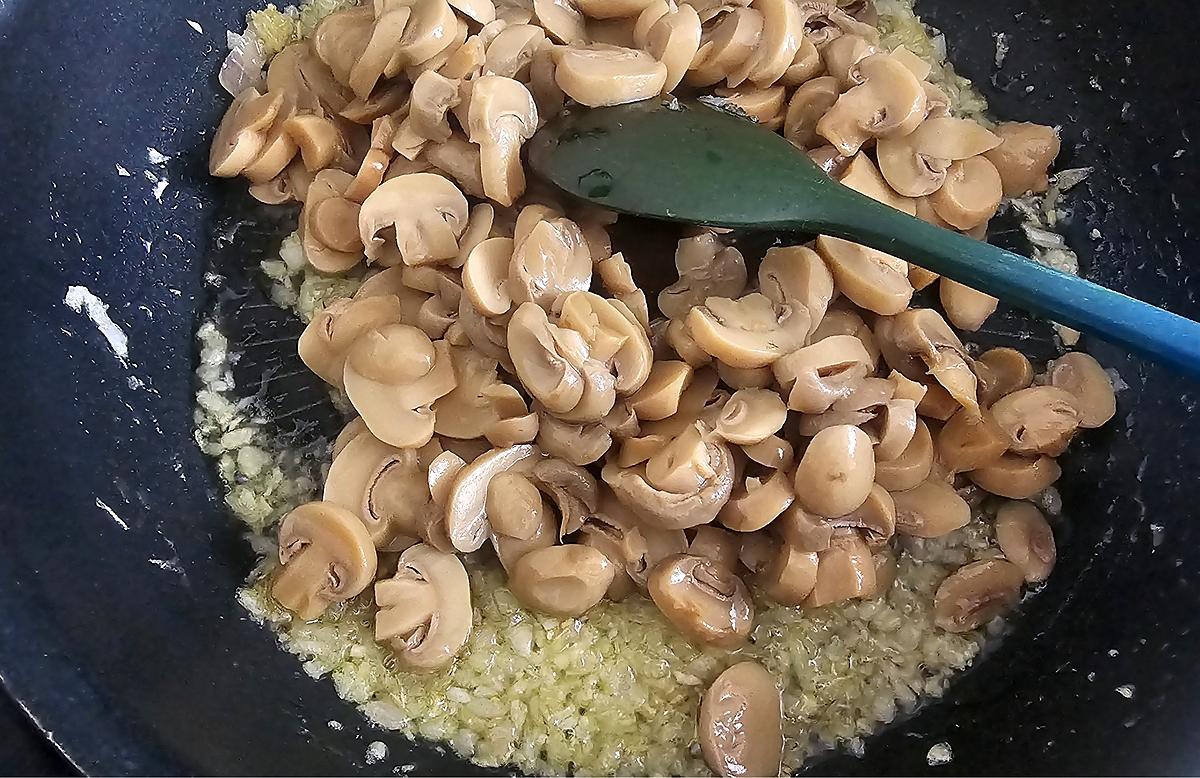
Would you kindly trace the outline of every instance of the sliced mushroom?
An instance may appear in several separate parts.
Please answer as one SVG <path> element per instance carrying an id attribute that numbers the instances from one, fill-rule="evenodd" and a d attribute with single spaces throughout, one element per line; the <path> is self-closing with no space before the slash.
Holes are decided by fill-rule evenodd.
<path id="1" fill-rule="evenodd" d="M 821 413 L 829 409 L 837 400 L 849 396 L 874 368 L 874 361 L 859 338 L 849 335 L 835 335 L 819 340 L 813 344 L 796 350 L 776 362 L 773 367 L 776 378 L 787 393 L 788 408 L 805 413 Z"/>
<path id="2" fill-rule="evenodd" d="M 1002 398 L 993 405 L 991 410 L 997 424 L 1008 436 L 1010 449 L 1013 453 L 1026 455 L 1043 454 L 1055 457 L 1063 452 L 1080 426 L 1080 415 L 1075 405 L 1075 396 L 1063 389 L 1053 386 L 1037 386 L 1016 391 Z"/>
<path id="3" fill-rule="evenodd" d="M 875 587 L 871 592 L 862 594 L 863 599 L 878 599 L 885 598 L 895 582 L 898 570 L 897 558 L 890 548 L 884 547 L 874 551 L 872 558 L 875 568 Z"/>
<path id="4" fill-rule="evenodd" d="M 757 273 L 760 291 L 778 305 L 800 305 L 807 309 L 810 315 L 810 336 L 815 331 L 824 317 L 835 292 L 834 279 L 828 267 L 817 252 L 805 246 L 769 248 L 761 262 Z"/>
<path id="5" fill-rule="evenodd" d="M 962 406 L 974 412 L 978 412 L 977 379 L 961 342 L 941 316 L 931 309 L 910 309 L 892 317 L 882 317 L 876 322 L 875 332 L 883 354 L 891 367 L 912 379 L 919 380 L 925 375 L 922 366 Z"/>
<path id="6" fill-rule="evenodd" d="M 937 456 L 939 461 L 953 472 L 963 472 L 987 466 L 995 462 L 1009 449 L 1009 435 L 998 425 L 989 410 L 984 409 L 977 415 L 964 408 L 952 415 L 937 436 Z"/>
<path id="7" fill-rule="evenodd" d="M 742 450 L 750 460 L 770 469 L 780 470 L 789 468 L 794 458 L 794 450 L 792 444 L 777 435 L 772 435 L 757 443 L 742 446 Z"/>
<path id="8" fill-rule="evenodd" d="M 580 425 L 562 421 L 552 415 L 543 413 L 539 421 L 537 437 L 538 446 L 549 455 L 559 458 L 578 466 L 590 464 L 602 458 L 612 445 L 612 433 L 601 424 Z"/>
<path id="9" fill-rule="evenodd" d="M 267 143 L 267 133 L 276 122 L 284 106 L 284 96 L 282 92 L 262 94 L 252 87 L 239 93 L 225 114 L 216 132 L 210 151 L 209 170 L 212 175 L 220 177 L 233 177 L 238 175 L 259 158 Z"/>
<path id="10" fill-rule="evenodd" d="M 953 163 L 948 169 L 945 181 L 937 191 L 929 195 L 930 203 L 939 216 L 959 230 L 967 231 L 984 224 L 995 214 L 1003 195 L 1001 180 L 995 166 L 984 157 L 977 156 Z"/>
<path id="11" fill-rule="evenodd" d="M 485 433 L 485 437 L 495 448 L 506 448 L 518 444 L 534 442 L 538 436 L 540 428 L 539 415 L 532 412 L 526 415 L 501 419 L 492 424 Z"/>
<path id="12" fill-rule="evenodd" d="M 606 299 L 590 292 L 576 291 L 568 294 L 560 301 L 559 326 L 568 327 L 580 333 L 589 347 L 592 358 L 611 365 L 616 377 L 615 390 L 622 395 L 633 394 L 645 384 L 651 371 L 653 356 L 647 333 L 628 309 L 619 301 Z"/>
<path id="13" fill-rule="evenodd" d="M 624 525 L 603 515 L 588 518 L 581 529 L 579 542 L 583 545 L 593 547 L 605 555 L 615 568 L 615 575 L 604 595 L 611 601 L 621 601 L 636 589 L 637 585 L 630 575 L 629 570 L 643 568 L 649 548 L 639 528 L 632 524 Z"/>
<path id="14" fill-rule="evenodd" d="M 710 769 L 719 776 L 776 776 L 780 774 L 784 742 L 782 727 L 782 701 L 773 676 L 758 663 L 747 661 L 728 668 L 718 676 L 702 697 L 699 718 L 699 738 L 704 758 Z"/>
<path id="15" fill-rule="evenodd" d="M 450 358 L 456 381 L 454 389 L 433 403 L 435 415 L 435 432 L 440 435 L 462 439 L 478 438 L 486 435 L 501 420 L 525 416 L 528 412 L 524 399 L 516 388 L 500 380 L 497 371 L 497 362 L 481 354 L 472 348 L 450 348 Z"/>
<path id="16" fill-rule="evenodd" d="M 488 488 L 492 479 L 501 472 L 529 472 L 540 454 L 533 445 L 518 445 L 505 449 L 495 449 L 476 458 L 463 468 L 453 482 L 446 503 L 446 526 L 451 541 L 457 550 L 467 552 L 478 550 L 488 538 L 486 506 Z"/>
<path id="17" fill-rule="evenodd" d="M 475 308 L 484 316 L 497 317 L 506 314 L 513 304 L 507 289 L 509 268 L 514 250 L 513 239 L 505 237 L 492 237 L 482 241 L 470 252 L 463 267 L 463 288 Z"/>
<path id="18" fill-rule="evenodd" d="M 834 532 L 829 549 L 818 553 L 818 565 L 814 587 L 804 603 L 806 607 L 819 607 L 869 595 L 876 590 L 875 567 L 871 551 L 856 530 L 841 529 Z"/>
<path id="19" fill-rule="evenodd" d="M 300 219 L 300 230 L 305 256 L 315 269 L 328 273 L 342 273 L 358 264 L 363 259 L 363 247 L 358 232 L 359 205 L 343 196 L 354 179 L 342 170 L 330 169 L 319 172 L 310 184 Z"/>
<path id="20" fill-rule="evenodd" d="M 996 126 L 995 133 L 1001 141 L 998 146 L 986 152 L 985 156 L 996 167 L 1002 182 L 1004 195 L 1008 197 L 1018 197 L 1027 192 L 1042 193 L 1048 188 L 1047 172 L 1060 150 L 1061 143 L 1055 128 L 1037 124 L 1004 122 Z"/>
<path id="21" fill-rule="evenodd" d="M 584 468 L 556 458 L 550 458 L 536 462 L 530 472 L 530 479 L 555 503 L 560 519 L 560 538 L 578 532 L 589 516 L 596 512 L 599 502 L 599 486 L 595 478 Z"/>
<path id="22" fill-rule="evenodd" d="M 818 553 L 811 551 L 804 551 L 788 543 L 781 543 L 774 548 L 770 560 L 757 572 L 754 581 L 770 598 L 782 605 L 793 606 L 800 606 L 811 593 L 815 585 L 818 567 Z"/>
<path id="23" fill-rule="evenodd" d="M 668 67 L 645 52 L 613 46 L 570 47 L 558 54 L 555 75 L 556 82 L 569 97 L 584 105 L 592 107 L 624 104 L 652 97 L 662 92 L 668 75 Z"/>
<path id="24" fill-rule="evenodd" d="M 299 149 L 304 167 L 309 171 L 314 173 L 328 167 L 343 149 L 343 138 L 336 126 L 326 117 L 314 115 L 298 115 L 290 118 L 283 125 L 284 131 L 288 133 Z"/>
<path id="25" fill-rule="evenodd" d="M 585 387 L 585 376 L 565 358 L 555 337 L 558 328 L 551 324 L 542 308 L 533 303 L 525 303 L 514 312 L 507 328 L 507 342 L 516 373 L 525 389 L 551 413 L 564 413 L 575 409 L 582 399 Z"/>
<path id="26" fill-rule="evenodd" d="M 977 331 L 998 306 L 998 299 L 943 276 L 939 283 L 939 298 L 947 317 L 954 326 L 967 331 Z"/>
<path id="27" fill-rule="evenodd" d="M 271 583 L 271 595 L 281 605 L 302 620 L 308 621 L 320 617 L 331 604 L 343 602 L 361 593 L 374 578 L 377 564 L 376 550 L 363 523 L 351 512 L 338 506 L 321 502 L 311 502 L 293 509 L 282 521 L 278 534 L 280 568 Z"/>
<path id="28" fill-rule="evenodd" d="M 976 361 L 975 368 L 978 375 L 979 388 L 978 392 L 980 405 L 989 407 L 1002 397 L 1031 385 L 1034 376 L 1033 369 L 1028 359 L 1024 355 L 1012 348 L 1002 347 L 991 349 L 983 353 Z"/>
<path id="29" fill-rule="evenodd" d="M 694 643 L 728 649 L 737 648 L 746 642 L 753 624 L 754 608 L 750 593 L 740 578 L 710 560 L 689 554 L 678 554 L 663 559 L 650 572 L 646 583 L 650 597 L 669 622 Z"/>
<path id="30" fill-rule="evenodd" d="M 381 440 L 399 448 L 417 448 L 426 444 L 432 437 L 435 419 L 430 404 L 454 389 L 456 380 L 447 344 L 443 341 L 434 344 L 422 331 L 407 325 L 393 324 L 366 333 L 355 341 L 348 354 L 344 375 L 345 390 L 352 404 L 373 434 Z"/>
<path id="31" fill-rule="evenodd" d="M 798 86 L 791 96 L 784 120 L 783 133 L 786 138 L 802 148 L 811 149 L 822 143 L 816 131 L 817 123 L 838 99 L 840 92 L 838 80 L 830 75 L 811 79 Z"/>
<path id="32" fill-rule="evenodd" d="M 728 442 L 743 445 L 751 445 L 761 441 L 781 430 L 787 416 L 787 408 L 777 393 L 766 389 L 743 389 L 735 392 L 725 405 L 717 419 L 715 433 Z"/>
<path id="33" fill-rule="evenodd" d="M 430 497 L 427 488 L 427 476 L 415 449 L 399 449 L 384 443 L 367 431 L 351 439 L 333 460 L 326 478 L 323 499 L 327 503 L 338 505 L 355 513 L 367 528 L 372 540 L 380 550 L 397 551 L 412 545 L 418 536 L 419 520 Z"/>
<path id="34" fill-rule="evenodd" d="M 855 243 L 823 235 L 816 242 L 817 250 L 828 265 L 838 288 L 845 296 L 857 305 L 878 314 L 887 316 L 900 313 L 907 308 L 914 291 L 907 278 L 907 263 L 889 255 Z"/>
<path id="35" fill-rule="evenodd" d="M 424 138 L 436 142 L 443 142 L 449 139 L 452 131 L 447 118 L 448 112 L 460 102 L 460 84 L 433 70 L 426 70 L 414 82 L 410 96 L 409 109 L 407 120 L 415 133 Z"/>
<path id="36" fill-rule="evenodd" d="M 467 226 L 468 209 L 465 197 L 448 179 L 432 173 L 414 173 L 387 180 L 368 197 L 362 206 L 359 217 L 359 232 L 369 261 L 377 261 L 384 265 L 397 264 L 388 257 L 395 255 L 408 266 L 454 259 L 458 252 L 458 239 Z"/>
<path id="37" fill-rule="evenodd" d="M 876 460 L 875 478 L 878 484 L 892 492 L 896 492 L 913 488 L 928 478 L 933 466 L 935 457 L 934 447 L 930 430 L 924 421 L 918 419 L 912 440 L 902 453 L 896 458 L 888 460 Z"/>
<path id="38" fill-rule="evenodd" d="M 726 527 L 737 532 L 753 532 L 768 526 L 790 506 L 795 499 L 790 476 L 786 471 L 776 470 L 767 478 L 747 477 L 742 486 L 736 489 L 718 514 L 717 520 Z"/>
<path id="39" fill-rule="evenodd" d="M 653 24 L 647 32 L 644 46 L 644 50 L 666 67 L 665 81 L 660 89 L 664 92 L 670 92 L 676 88 L 689 68 L 699 48 L 701 39 L 701 20 L 693 6 L 682 4 L 668 11 Z"/>
<path id="40" fill-rule="evenodd" d="M 822 516 L 843 516 L 859 508 L 867 500 L 874 482 L 876 463 L 871 441 L 861 429 L 847 425 L 839 425 L 822 430 L 813 437 L 801 459 L 795 474 L 796 500 L 807 510 Z"/>
<path id="41" fill-rule="evenodd" d="M 1112 379 L 1094 358 L 1084 352 L 1072 352 L 1050 362 L 1047 369 L 1047 375 L 1050 385 L 1066 391 L 1074 397 L 1074 404 L 1078 414 L 1079 426 L 1086 429 L 1098 428 L 1112 419 L 1116 412 L 1116 400 Z"/>
<path id="42" fill-rule="evenodd" d="M 1048 579 L 1056 561 L 1056 548 L 1052 529 L 1041 512 L 1031 503 L 1023 501 L 1009 501 L 1001 505 L 996 511 L 995 530 L 997 543 L 1007 559 L 1021 569 L 1027 583 L 1037 583 Z"/>
<path id="43" fill-rule="evenodd" d="M 628 398 L 628 404 L 640 421 L 654 421 L 664 419 L 674 415 L 679 407 L 680 400 L 687 385 L 691 383 L 694 373 L 692 367 L 685 362 L 670 360 L 654 362 L 644 385 Z"/>
<path id="44" fill-rule="evenodd" d="M 970 507 L 947 482 L 932 477 L 910 489 L 892 493 L 896 512 L 896 531 L 900 534 L 923 538 L 939 537 L 962 527 L 970 521 Z"/>
<path id="45" fill-rule="evenodd" d="M 713 561 L 729 572 L 735 574 L 737 569 L 741 544 L 738 536 L 731 532 L 713 525 L 703 525 L 695 529 L 695 535 L 688 546 L 687 553 Z"/>
<path id="46" fill-rule="evenodd" d="M 547 34 L 559 43 L 566 45 L 577 45 L 585 43 L 587 39 L 585 19 L 582 13 L 572 0 L 533 0 L 533 10 L 538 22 L 545 30 Z"/>
<path id="47" fill-rule="evenodd" d="M 706 232 L 696 236 L 682 239 L 678 242 L 675 254 L 675 263 L 679 281 L 663 290 L 658 297 L 659 310 L 671 320 L 683 320 L 692 308 L 703 303 L 710 296 L 734 298 L 742 294 L 746 287 L 747 272 L 743 256 L 736 248 L 723 246 L 714 234 Z"/>
<path id="48" fill-rule="evenodd" d="M 840 90 L 848 89 L 861 83 L 861 74 L 857 71 L 855 66 L 868 56 L 880 53 L 880 49 L 875 44 L 863 37 L 851 34 L 839 36 L 828 43 L 820 50 L 820 55 L 830 76 L 837 78 Z"/>
<path id="49" fill-rule="evenodd" d="M 305 365 L 327 383 L 339 388 L 344 388 L 344 369 L 351 346 L 366 333 L 403 320 L 404 315 L 399 298 L 392 295 L 382 295 L 350 300 L 336 300 L 313 318 L 298 340 L 298 353 Z"/>
<path id="50" fill-rule="evenodd" d="M 516 563 L 508 582 L 508 587 L 522 604 L 535 610 L 562 617 L 573 617 L 581 615 L 600 602 L 614 579 L 617 567 L 603 552 L 591 546 L 578 544 L 570 544 L 533 550 L 521 557 Z"/>
<path id="51" fill-rule="evenodd" d="M 876 484 L 871 489 L 866 501 L 856 510 L 844 516 L 829 518 L 824 523 L 835 529 L 850 528 L 859 530 L 869 546 L 876 547 L 884 545 L 896 533 L 897 509 L 892 495 L 884 488 Z"/>
<path id="52" fill-rule="evenodd" d="M 689 334 L 704 351 L 728 365 L 738 368 L 754 368 L 766 366 L 801 347 L 807 338 L 811 322 L 808 310 L 800 306 L 777 306 L 763 294 L 753 293 L 735 300 L 727 298 L 711 297 L 688 313 L 686 323 Z"/>
<path id="53" fill-rule="evenodd" d="M 917 215 L 917 202 L 912 198 L 901 195 L 888 183 L 867 154 L 862 151 L 850 158 L 836 175 L 839 183 L 888 206 L 910 215 Z"/>
<path id="54" fill-rule="evenodd" d="M 744 85 L 738 88 L 717 87 L 714 91 L 714 96 L 720 98 L 722 107 L 733 108 L 769 129 L 776 130 L 782 127 L 785 116 L 785 106 L 788 96 L 784 86 L 753 87 Z"/>
<path id="55" fill-rule="evenodd" d="M 684 319 L 668 320 L 665 329 L 665 340 L 672 350 L 691 367 L 698 369 L 711 363 L 713 358 L 699 347 L 688 331 Z"/>
<path id="56" fill-rule="evenodd" d="M 858 312 L 845 305 L 830 308 L 813 331 L 809 342 L 815 343 L 835 335 L 852 335 L 860 340 L 870 357 L 871 366 L 878 364 L 881 354 L 873 332 Z"/>
<path id="57" fill-rule="evenodd" d="M 1000 139 L 973 120 L 946 117 L 928 118 L 911 133 L 904 136 L 881 140 L 876 148 L 880 170 L 887 182 L 897 191 L 910 197 L 920 197 L 934 194 L 946 181 L 948 169 L 953 162 L 982 154 L 1000 143 Z"/>
<path id="58" fill-rule="evenodd" d="M 1056 482 L 1061 475 L 1061 468 L 1053 458 L 1047 456 L 1027 457 L 1012 453 L 1006 453 L 994 463 L 967 473 L 971 481 L 988 492 L 1003 497 L 1016 500 L 1032 498 Z"/>
<path id="59" fill-rule="evenodd" d="M 538 112 L 533 97 L 525 85 L 511 78 L 495 75 L 485 75 L 475 80 L 470 101 L 468 127 L 471 141 L 480 147 L 483 188 L 486 196 L 504 206 L 510 205 L 525 191 L 525 177 L 520 158 L 521 145 L 531 137 L 538 127 Z"/>
<path id="60" fill-rule="evenodd" d="M 520 223 L 514 239 L 516 247 L 510 268 L 508 290 L 515 303 L 533 302 L 548 310 L 562 295 L 575 291 L 586 291 L 591 284 L 592 262 L 587 242 L 577 224 L 565 218 L 540 219 L 523 235 Z"/>
<path id="61" fill-rule="evenodd" d="M 470 635 L 473 617 L 469 580 L 462 562 L 452 553 L 445 553 L 425 544 L 417 544 L 401 554 L 396 574 L 391 578 L 376 582 L 375 598 L 378 609 L 375 618 L 375 640 L 390 646 L 402 663 L 413 670 L 430 672 L 445 667 L 463 650 Z"/>
<path id="62" fill-rule="evenodd" d="M 982 626 L 1014 607 L 1019 601 L 1023 576 L 1019 567 L 999 558 L 974 562 L 960 568 L 944 580 L 938 588 L 934 600 L 934 621 L 943 629 L 955 633 L 967 632 Z"/>
<path id="63" fill-rule="evenodd" d="M 734 368 L 719 362 L 716 365 L 718 376 L 724 384 L 734 390 L 763 389 L 772 385 L 775 380 L 771 367 L 749 368 Z"/>
<path id="64" fill-rule="evenodd" d="M 921 84 L 902 62 L 886 54 L 876 54 L 864 58 L 857 66 L 863 82 L 843 93 L 817 124 L 817 132 L 847 156 L 853 156 L 869 139 L 903 136 L 913 131 L 925 117 L 926 105 L 926 94 Z"/>

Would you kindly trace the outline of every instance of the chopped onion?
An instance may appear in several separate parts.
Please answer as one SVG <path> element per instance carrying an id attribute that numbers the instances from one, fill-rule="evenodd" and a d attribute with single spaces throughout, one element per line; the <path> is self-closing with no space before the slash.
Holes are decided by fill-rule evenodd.
<path id="1" fill-rule="evenodd" d="M 263 45 L 256 35 L 249 31 L 244 35 L 239 35 L 229 30 L 227 34 L 227 44 L 230 50 L 220 70 L 219 81 L 222 87 L 230 94 L 236 96 L 246 89 L 252 87 L 260 89 L 264 86 L 265 79 L 263 69 L 266 63 L 266 57 Z"/>

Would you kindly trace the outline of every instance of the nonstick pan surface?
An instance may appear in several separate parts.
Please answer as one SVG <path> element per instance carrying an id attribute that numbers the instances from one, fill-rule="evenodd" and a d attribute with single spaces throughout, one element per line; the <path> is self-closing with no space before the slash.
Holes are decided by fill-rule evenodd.
<path id="1" fill-rule="evenodd" d="M 239 28 L 246 0 L 0 0 L 0 147 L 3 151 L 0 233 L 5 292 L 0 320 L 0 680 L 73 763 L 86 773 L 387 774 L 408 763 L 421 775 L 486 773 L 441 751 L 371 727 L 324 682 L 314 682 L 235 603 L 234 594 L 253 561 L 192 438 L 196 322 L 221 292 L 205 278 L 220 210 L 229 193 L 204 175 L 208 137 L 226 102 L 214 82 L 227 28 Z M 868 740 L 865 757 L 838 756 L 810 767 L 816 773 L 1196 773 L 1200 765 L 1194 722 L 1200 711 L 1200 572 L 1199 387 L 1096 343 L 1091 350 L 1130 386 L 1119 395 L 1120 416 L 1071 454 L 1061 486 L 1071 523 L 1060 541 L 1060 567 L 990 656 L 917 715 Z M 1200 174 L 1200 120 L 1193 3 L 1165 1 L 923 0 L 918 10 L 946 33 L 955 63 L 982 86 L 998 116 L 1062 124 L 1065 166 L 1094 165 L 1096 173 L 1081 187 L 1067 235 L 1093 279 L 1199 319 Z M 953 762 L 930 768 L 925 755 L 940 740 L 951 744 Z M 368 765 L 367 744 L 386 742 L 388 758 Z M 996 35 L 1010 46 L 1002 67 L 995 68 Z"/>

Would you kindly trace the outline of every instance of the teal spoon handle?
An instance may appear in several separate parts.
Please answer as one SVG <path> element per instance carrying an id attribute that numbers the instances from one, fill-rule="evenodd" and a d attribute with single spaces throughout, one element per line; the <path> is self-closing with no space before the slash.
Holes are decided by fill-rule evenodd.
<path id="1" fill-rule="evenodd" d="M 1010 304 L 1104 339 L 1192 377 L 1200 377 L 1200 324 L 1149 304 L 986 243 L 928 224 L 844 188 L 846 203 L 840 206 L 841 193 L 827 195 L 828 218 L 815 215 L 788 225 L 787 229 L 826 234 L 855 241 L 888 253 L 992 295 Z"/>
<path id="2" fill-rule="evenodd" d="M 1200 324 L 1004 250 L 921 221 L 834 182 L 780 135 L 727 113 L 692 102 L 649 100 L 625 106 L 565 112 L 537 133 L 528 147 L 529 162 L 540 176 L 569 193 L 611 210 L 640 216 L 731 228 L 831 235 L 871 246 L 1042 316 L 1092 334 L 1193 377 L 1200 377 Z"/>

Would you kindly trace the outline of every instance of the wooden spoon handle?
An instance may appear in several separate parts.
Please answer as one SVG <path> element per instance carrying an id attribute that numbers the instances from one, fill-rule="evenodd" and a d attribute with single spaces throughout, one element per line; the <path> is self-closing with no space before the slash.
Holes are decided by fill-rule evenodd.
<path id="1" fill-rule="evenodd" d="M 821 212 L 790 226 L 808 232 L 817 232 L 861 243 L 907 260 L 1011 304 L 1124 347 L 1133 353 L 1161 362 L 1190 377 L 1200 377 L 1200 324 L 1194 321 L 983 242 L 928 224 L 839 186 L 824 197 Z"/>

